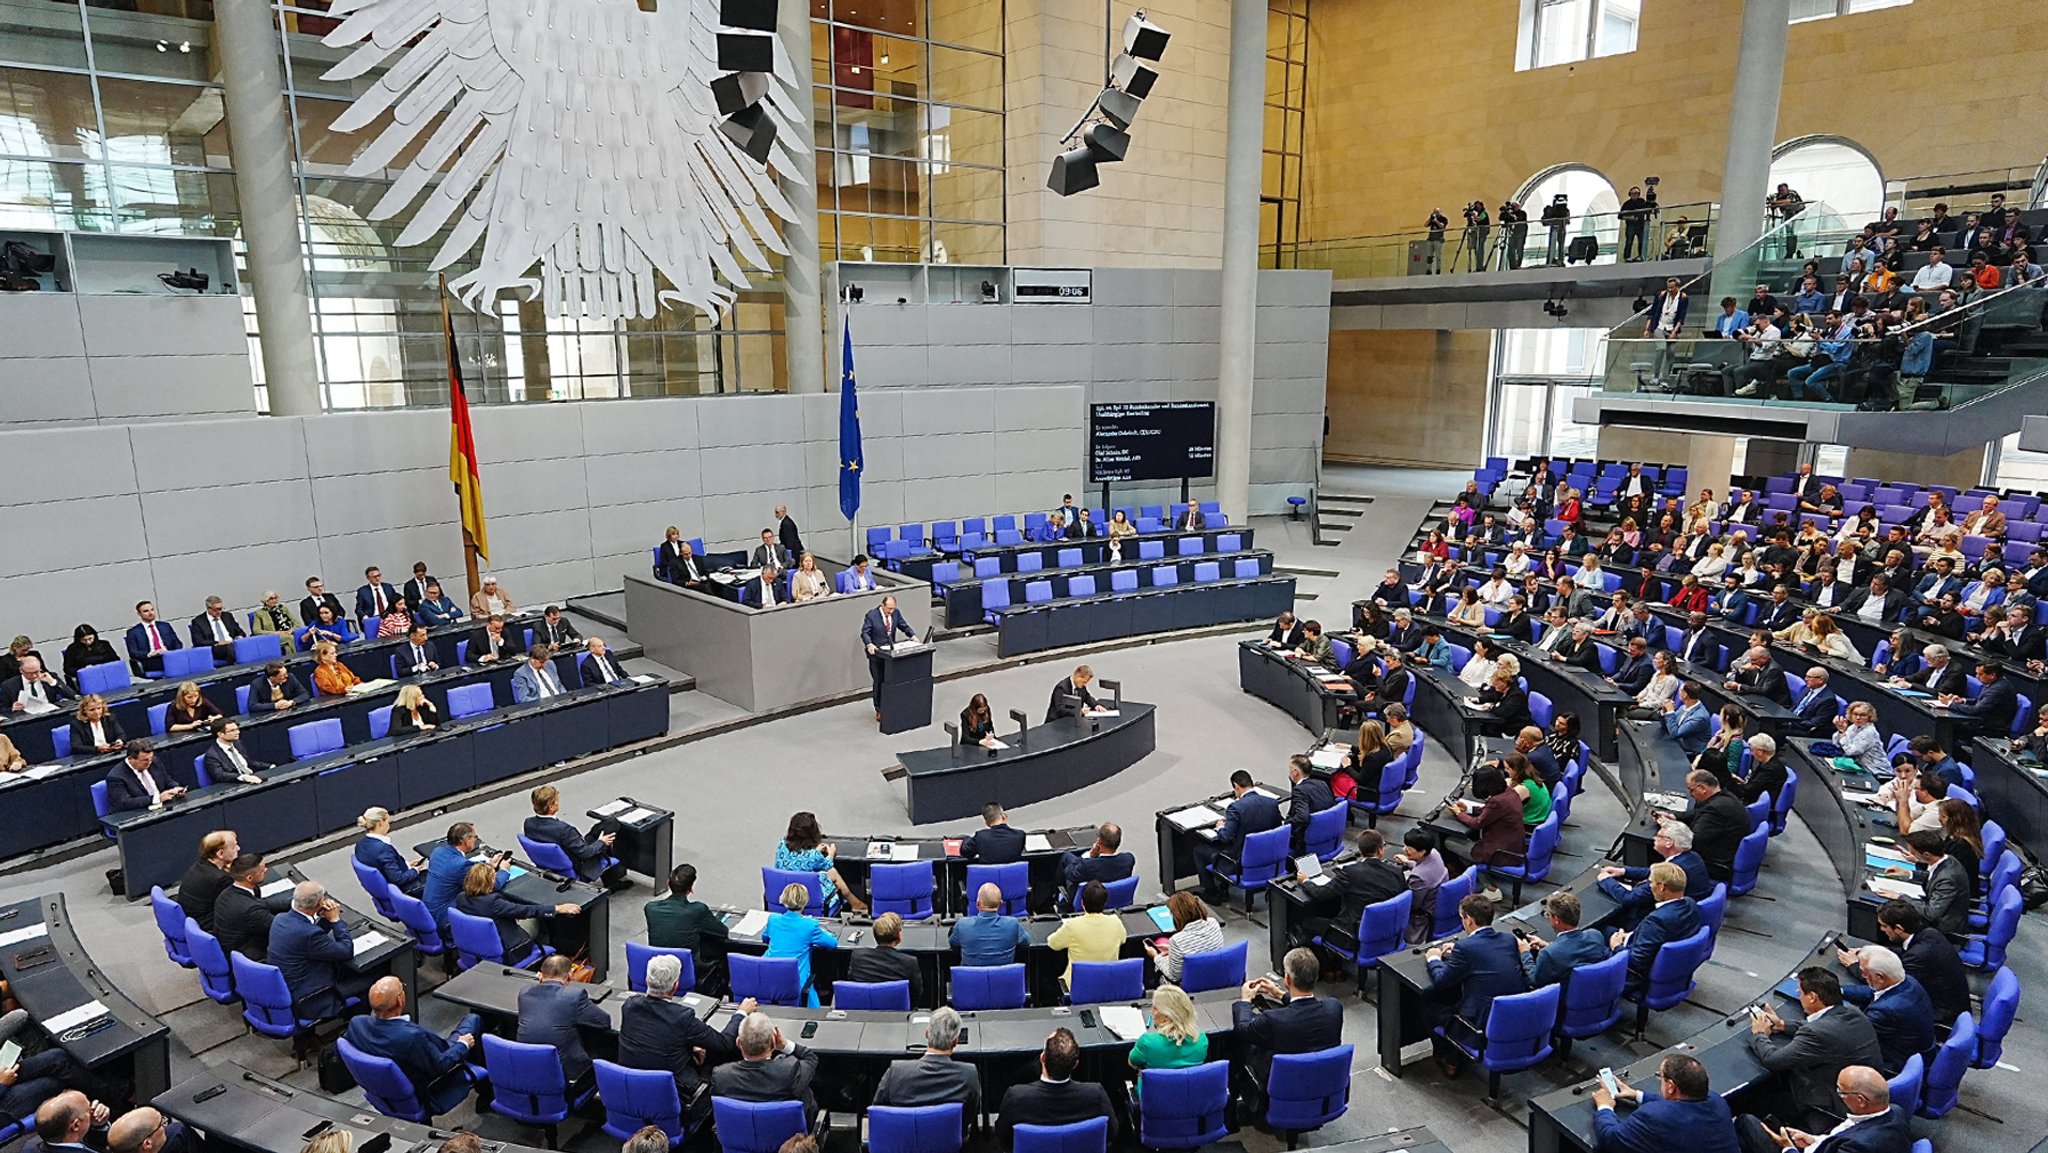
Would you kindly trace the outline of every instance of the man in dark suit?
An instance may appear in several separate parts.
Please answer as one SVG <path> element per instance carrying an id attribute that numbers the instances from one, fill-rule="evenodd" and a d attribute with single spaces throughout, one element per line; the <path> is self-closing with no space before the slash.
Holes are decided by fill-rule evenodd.
<path id="1" fill-rule="evenodd" d="M 1599 669 L 1599 647 L 1593 635 L 1593 627 L 1590 621 L 1576 618 L 1571 625 L 1571 634 L 1568 639 L 1563 640 L 1551 651 L 1551 659 L 1566 666 L 1592 671 Z"/>
<path id="2" fill-rule="evenodd" d="M 541 640 L 558 649 L 583 639 L 581 635 L 563 615 L 560 606 L 550 604 L 545 607 L 542 621 L 535 631 L 535 640 Z"/>
<path id="3" fill-rule="evenodd" d="M 99 1153 L 98 1146 L 103 1146 L 110 1113 L 103 1099 L 118 1099 L 114 1093 L 102 1091 L 95 1078 L 90 1089 L 74 1083 L 85 1070 L 60 1049 L 52 1049 L 21 1062 L 21 1077 L 0 1096 L 11 1117 L 25 1117 L 34 1112 L 36 1139 L 21 1146 L 28 1153 Z"/>
<path id="4" fill-rule="evenodd" d="M 1475 893 L 1461 900 L 1457 909 L 1465 934 L 1454 942 L 1431 948 L 1426 955 L 1433 993 L 1448 1000 L 1438 1006 L 1444 1015 L 1442 1023 L 1450 1037 L 1472 1043 L 1482 1033 L 1494 998 L 1526 991 L 1530 987 L 1513 937 L 1492 928 L 1494 913 L 1492 901 Z M 1446 1078 L 1460 1075 L 1467 1057 L 1454 1044 L 1438 1043 L 1438 1058 Z"/>
<path id="5" fill-rule="evenodd" d="M 811 1088 L 818 1064 L 818 1054 L 794 1040 L 787 1040 L 772 1020 L 758 1012 L 758 1003 L 753 997 L 743 1000 L 726 1025 L 725 1034 L 735 1041 L 741 1059 L 718 1066 L 712 1073 L 713 1095 L 755 1103 L 801 1101 L 807 1118 L 815 1116 L 816 1107 Z M 601 1022 L 604 1014 L 593 1008 Z"/>
<path id="6" fill-rule="evenodd" d="M 444 1036 L 433 1033 L 407 1018 L 404 985 L 395 975 L 377 979 L 368 992 L 369 1013 L 353 1016 L 344 1034 L 351 1045 L 365 1053 L 392 1060 L 412 1085 L 416 1098 L 431 1116 L 450 1112 L 467 1099 L 473 1087 L 486 1079 L 482 1069 L 467 1063 L 472 1054 L 480 1058 L 481 1019 L 476 1013 L 467 1014 Z"/>
<path id="7" fill-rule="evenodd" d="M 237 835 L 231 829 L 207 833 L 200 842 L 198 856 L 178 884 L 177 901 L 184 913 L 209 932 L 213 931 L 214 908 L 217 897 L 230 883 L 229 866 L 240 853 Z"/>
<path id="8" fill-rule="evenodd" d="M 1833 1081 L 1836 1101 L 1809 1132 L 1790 1125 L 1775 1133 L 1755 1117 L 1747 1114 L 1737 1119 L 1736 1137 L 1745 1153 L 1779 1153 L 1790 1150 L 1810 1150 L 1814 1153 L 1904 1153 L 1915 1143 L 1906 1110 L 1890 1102 L 1889 1085 L 1880 1071 L 1865 1064 L 1844 1068 Z M 1837 1108 L 1846 1108 L 1847 1117 L 1826 1130 L 1817 1125 L 1834 1121 Z"/>
<path id="9" fill-rule="evenodd" d="M 525 820 L 522 831 L 529 840 L 555 845 L 568 855 L 579 878 L 588 881 L 603 879 L 609 889 L 628 887 L 625 867 L 609 855 L 617 840 L 617 822 L 609 818 L 600 820 L 586 835 L 559 818 L 560 804 L 558 789 L 548 784 L 532 789 L 529 800 L 535 814 Z"/>
<path id="10" fill-rule="evenodd" d="M 1098 827 L 1096 838 L 1085 856 L 1070 850 L 1061 857 L 1059 875 L 1064 888 L 1063 901 L 1068 910 L 1072 908 L 1074 895 L 1089 881 L 1100 881 L 1105 885 L 1130 877 L 1135 869 L 1135 855 L 1120 850 L 1121 828 L 1113 823 L 1105 823 Z"/>
<path id="11" fill-rule="evenodd" d="M 1993 737 L 2003 736 L 2011 731 L 2018 711 L 2018 690 L 2015 682 L 2003 675 L 2002 666 L 1983 660 L 1976 666 L 1976 675 L 1982 686 L 1979 695 L 1973 700 L 1962 694 L 1939 698 L 1958 727 L 1974 735 Z"/>
<path id="12" fill-rule="evenodd" d="M 238 952 L 252 960 L 263 962 L 267 958 L 271 923 L 280 910 L 259 894 L 267 873 L 267 864 L 259 854 L 245 853 L 237 856 L 229 866 L 230 884 L 219 891 L 212 914 L 212 932 L 225 952 Z"/>
<path id="13" fill-rule="evenodd" d="M 505 618 L 500 614 L 491 614 L 485 621 L 484 625 L 473 634 L 468 643 L 467 660 L 471 663 L 488 663 L 503 659 L 515 659 L 518 652 L 516 638 L 505 630 Z"/>
<path id="14" fill-rule="evenodd" d="M 1608 866 L 1600 870 L 1596 884 L 1602 894 L 1615 902 L 1617 909 L 1611 916 L 1612 922 L 1622 928 L 1634 928 L 1654 906 L 1655 901 L 1648 881 L 1649 867 Z M 1684 895 L 1696 901 L 1710 896 L 1716 883 L 1709 875 L 1707 863 L 1693 850 L 1694 836 L 1692 827 L 1676 821 L 1659 822 L 1652 846 L 1662 859 L 1678 866 L 1686 876 Z"/>
<path id="15" fill-rule="evenodd" d="M 784 553 L 793 561 L 803 555 L 804 550 L 797 524 L 789 514 L 786 505 L 777 505 L 773 511 L 777 521 L 778 541 Z"/>
<path id="16" fill-rule="evenodd" d="M 59 703 L 75 699 L 76 695 L 60 678 L 46 670 L 39 657 L 31 655 L 21 658 L 16 675 L 0 682 L 0 714 L 46 713 L 55 712 Z"/>
<path id="17" fill-rule="evenodd" d="M 420 604 L 430 598 L 429 585 L 439 583 L 428 571 L 428 567 L 424 561 L 416 561 L 411 567 L 412 576 L 402 587 L 400 591 L 407 604 L 416 610 Z"/>
<path id="18" fill-rule="evenodd" d="M 1783 675 L 1773 662 L 1768 649 L 1756 646 L 1748 650 L 1745 658 L 1732 670 L 1723 686 L 1727 691 L 1743 695 L 1762 696 L 1788 708 L 1793 704 Z"/>
<path id="19" fill-rule="evenodd" d="M 1609 944 L 1616 949 L 1627 948 L 1630 957 L 1627 982 L 1629 988 L 1639 990 L 1647 986 L 1651 968 L 1657 953 L 1665 944 L 1685 938 L 1698 930 L 1700 922 L 1696 903 L 1685 896 L 1686 876 L 1678 866 L 1666 860 L 1650 866 L 1648 882 L 1653 901 L 1653 906 L 1634 930 L 1615 930 Z"/>
<path id="20" fill-rule="evenodd" d="M 885 595 L 877 608 L 869 610 L 864 617 L 861 632 L 861 640 L 868 658 L 872 684 L 871 701 L 874 707 L 876 720 L 881 721 L 880 696 L 887 660 L 882 654 L 882 648 L 893 646 L 896 637 L 900 635 L 915 641 L 916 632 L 898 610 L 894 595 Z"/>
<path id="21" fill-rule="evenodd" d="M 1312 916 L 1302 920 L 1296 935 L 1300 941 L 1307 941 L 1336 929 L 1340 941 L 1356 934 L 1367 906 L 1395 898 L 1408 889 L 1408 874 L 1384 858 L 1385 837 L 1375 828 L 1363 828 L 1356 833 L 1355 843 L 1359 856 L 1355 859 L 1330 871 L 1330 883 L 1341 897 L 1341 904 L 1334 918 Z M 1297 874 L 1297 883 L 1307 884 L 1307 879 Z"/>
<path id="22" fill-rule="evenodd" d="M 975 1065 L 952 1058 L 964 1026 L 957 1010 L 943 1006 L 933 1011 L 925 1028 L 926 1046 L 922 1056 L 892 1062 L 875 1089 L 871 1104 L 895 1107 L 921 1107 L 959 1102 L 964 1106 L 964 1121 L 971 1126 L 981 1110 L 981 1089 Z"/>
<path id="23" fill-rule="evenodd" d="M 1049 1035 L 1039 1057 L 1040 1075 L 1036 1081 L 1011 1086 L 1004 1095 L 995 1131 L 1003 1149 L 1013 1146 L 1016 1124 L 1065 1125 L 1100 1117 L 1109 1119 L 1109 1140 L 1114 1144 L 1118 1120 L 1105 1091 L 1099 1083 L 1074 1079 L 1080 1058 L 1079 1046 L 1072 1032 L 1061 1026 Z"/>
<path id="24" fill-rule="evenodd" d="M 1707 611 L 1713 615 L 1731 623 L 1740 624 L 1749 606 L 1749 597 L 1743 586 L 1741 574 L 1731 570 L 1723 577 L 1723 588 L 1710 597 Z"/>
<path id="25" fill-rule="evenodd" d="M 1781 581 L 1772 585 L 1770 597 L 1761 608 L 1757 626 L 1774 631 L 1788 628 L 1801 619 L 1801 606 L 1790 599 L 1791 587 L 1788 583 Z"/>
<path id="26" fill-rule="evenodd" d="M 318 1020 L 340 1016 L 347 1000 L 360 997 L 372 982 L 372 977 L 351 971 L 354 952 L 350 929 L 342 917 L 342 908 L 318 882 L 306 881 L 295 887 L 290 909 L 281 913 L 271 922 L 266 961 L 280 970 L 292 996 L 296 1012 L 302 1017 Z"/>
<path id="27" fill-rule="evenodd" d="M 1947 647 L 1937 644 L 1929 644 L 1921 653 L 1923 667 L 1908 677 L 1893 676 L 1889 683 L 1901 687 L 1908 687 L 1927 692 L 1937 697 L 1965 695 L 1967 686 L 1965 672 L 1961 664 L 1952 659 Z"/>
<path id="28" fill-rule="evenodd" d="M 551 954 L 541 964 L 536 982 L 520 992 L 518 1002 L 518 1025 L 516 1039 L 522 1043 L 550 1045 L 556 1048 L 567 1082 L 573 1086 L 592 1075 L 592 1061 L 583 1043 L 581 1029 L 605 1030 L 610 1027 L 609 1016 L 589 999 L 587 984 L 570 981 L 573 959 L 561 954 Z"/>
<path id="29" fill-rule="evenodd" d="M 1794 726 L 1808 737 L 1826 735 L 1834 733 L 1834 722 L 1839 713 L 1840 701 L 1829 685 L 1829 671 L 1825 668 L 1817 665 L 1809 667 L 1804 676 L 1805 687 L 1792 707 L 1795 715 Z"/>
<path id="30" fill-rule="evenodd" d="M 617 1061 L 627 1068 L 668 1072 L 672 1076 L 686 1115 L 701 1120 L 711 1109 L 709 1094 L 699 1094 L 704 1077 L 699 1067 L 710 1068 L 739 1054 L 729 1038 L 700 1020 L 692 1008 L 676 997 L 681 971 L 680 959 L 664 954 L 649 958 L 645 978 L 645 994 L 629 998 L 620 1008 Z"/>
<path id="31" fill-rule="evenodd" d="M 2036 622 L 2036 605 L 2023 601 L 2015 602 L 2009 599 L 2007 605 L 2007 616 L 2002 628 L 1985 630 L 1978 641 L 1985 650 L 2017 662 L 2041 660 L 2048 651 L 2048 631 Z"/>
<path id="32" fill-rule="evenodd" d="M 155 605 L 146 600 L 137 603 L 136 610 L 139 621 L 125 632 L 124 638 L 132 669 L 138 677 L 153 671 L 161 674 L 163 654 L 182 648 L 183 644 L 173 627 L 158 620 Z"/>
<path id="33" fill-rule="evenodd" d="M 685 539 L 664 543 L 661 549 L 662 576 L 665 581 L 688 588 L 700 588 L 708 582 L 709 574 L 703 560 L 695 555 L 693 545 Z"/>
<path id="34" fill-rule="evenodd" d="M 272 661 L 265 665 L 264 672 L 251 682 L 248 701 L 249 713 L 263 715 L 287 710 L 310 698 L 303 683 L 293 676 L 283 661 Z"/>
<path id="35" fill-rule="evenodd" d="M 308 577 L 305 583 L 308 595 L 301 600 L 299 621 L 303 624 L 310 625 L 318 619 L 317 610 L 322 605 L 329 607 L 337 621 L 345 619 L 347 615 L 339 598 L 324 589 L 324 583 L 320 577 Z"/>
<path id="36" fill-rule="evenodd" d="M 183 797 L 188 789 L 176 783 L 165 770 L 154 767 L 154 746 L 144 737 L 126 743 L 124 760 L 110 771 L 106 778 L 109 810 L 114 812 L 141 811 Z"/>
<path id="37" fill-rule="evenodd" d="M 1956 1017 L 1971 1009 L 1968 974 L 1954 945 L 1938 930 L 1928 925 L 1918 909 L 1904 899 L 1889 899 L 1878 909 L 1877 920 L 1882 936 L 1900 953 L 1905 973 L 1917 982 L 1927 994 L 1936 1021 L 1944 1025 L 1952 1024 Z M 1844 985 L 1844 998 L 1852 1003 L 1866 1004 L 1872 993 L 1867 986 Z M 1855 966 L 1859 962 L 1861 950 L 1838 950 L 1838 960 L 1845 966 Z"/>
<path id="38" fill-rule="evenodd" d="M 193 647 L 211 647 L 217 663 L 234 663 L 235 655 L 234 639 L 245 636 L 245 632 L 233 615 L 225 612 L 222 597 L 209 595 L 206 599 L 204 610 L 193 618 L 188 626 Z"/>
<path id="39" fill-rule="evenodd" d="M 1191 848 L 1197 874 L 1202 880 L 1205 892 L 1213 904 L 1224 900 L 1228 892 L 1209 872 L 1219 856 L 1241 861 L 1244 837 L 1279 827 L 1282 819 L 1278 801 L 1254 788 L 1255 781 L 1247 770 L 1234 770 L 1230 778 L 1232 801 L 1226 806 L 1223 819 L 1214 826 L 1206 839 L 1197 840 Z"/>
<path id="40" fill-rule="evenodd" d="M 723 942 L 729 938 L 729 930 L 719 916 L 704 903 L 692 900 L 691 896 L 698 873 L 694 865 L 683 863 L 675 866 L 668 880 L 669 895 L 647 902 L 643 907 L 650 945 L 660 948 L 683 948 L 698 952 L 708 952 L 707 944 L 712 941 Z M 698 986 L 707 985 L 700 970 Z"/>
<path id="41" fill-rule="evenodd" d="M 750 566 L 758 568 L 771 566 L 778 570 L 786 570 L 795 564 L 796 556 L 778 544 L 774 532 L 768 529 L 762 529 L 760 535 L 760 542 L 750 555 Z"/>
<path id="42" fill-rule="evenodd" d="M 1656 672 L 1649 657 L 1647 642 L 1641 637 L 1632 637 L 1617 661 L 1615 673 L 1606 679 L 1618 689 L 1634 695 L 1640 693 Z"/>
<path id="43" fill-rule="evenodd" d="M 1190 502 L 1182 513 L 1173 522 L 1174 531 L 1189 532 L 1202 531 L 1206 526 L 1206 516 L 1197 503 Z"/>
<path id="44" fill-rule="evenodd" d="M 855 950 L 848 960 L 847 980 L 858 983 L 885 983 L 901 980 L 908 981 L 911 1004 L 917 1008 L 925 1005 L 922 969 L 917 957 L 901 950 L 903 921 L 899 913 L 887 912 L 876 918 L 871 928 L 874 947 Z"/>
<path id="45" fill-rule="evenodd" d="M 1100 707 L 1087 688 L 1094 678 L 1093 670 L 1085 664 L 1077 667 L 1069 677 L 1056 684 L 1052 692 L 1046 717 L 1046 724 L 1063 718 L 1087 715 Z"/>
<path id="46" fill-rule="evenodd" d="M 356 618 L 364 624 L 365 635 L 375 635 L 375 622 L 379 620 L 395 606 L 401 603 L 396 589 L 382 579 L 381 570 L 373 565 L 364 570 L 365 583 L 356 591 L 355 602 Z"/>
<path id="47" fill-rule="evenodd" d="M 616 658 L 609 654 L 602 638 L 592 636 L 585 641 L 586 655 L 578 661 L 580 683 L 585 687 L 614 683 L 630 679 Z"/>
<path id="48" fill-rule="evenodd" d="M 1410 690 L 1412 675 L 1406 668 L 1406 656 L 1402 651 L 1391 647 L 1381 646 L 1378 654 L 1385 667 L 1384 674 L 1365 683 L 1354 677 L 1354 686 L 1358 688 L 1363 710 L 1370 715 L 1380 715 L 1387 705 L 1404 702 Z M 1371 657 L 1361 652 L 1352 665 L 1369 677 Z"/>
<path id="49" fill-rule="evenodd" d="M 1517 940 L 1531 988 L 1537 988 L 1564 982 L 1576 967 L 1605 961 L 1612 955 L 1606 936 L 1596 927 L 1580 928 L 1583 911 L 1577 896 L 1568 891 L 1557 891 L 1544 900 L 1544 912 L 1557 937 L 1549 941 L 1534 935 Z"/>
<path id="50" fill-rule="evenodd" d="M 1938 829 L 1925 829 L 1907 833 L 1900 839 L 1901 846 L 1913 860 L 1925 870 L 1923 885 L 1925 895 L 1914 903 L 1928 924 L 1957 940 L 1969 931 L 1968 914 L 1974 890 L 1974 880 L 1961 862 L 1948 855 L 1946 834 Z"/>
<path id="51" fill-rule="evenodd" d="M 406 642 L 397 648 L 394 655 L 396 670 L 400 675 L 421 675 L 441 668 L 440 654 L 434 642 L 428 638 L 428 626 L 423 623 L 415 623 L 409 628 Z"/>
<path id="52" fill-rule="evenodd" d="M 1809 966 L 1798 973 L 1799 1000 L 1807 1020 L 1789 1024 L 1768 1006 L 1751 1016 L 1750 1048 L 1764 1068 L 1785 1077 L 1775 1112 L 1788 1123 L 1818 1133 L 1828 1132 L 1839 1104 L 1835 1081 L 1846 1067 L 1860 1065 L 1875 1068 L 1883 1061 L 1874 1028 L 1861 1010 L 1844 1002 L 1839 978 L 1828 968 Z"/>
<path id="53" fill-rule="evenodd" d="M 209 726 L 214 738 L 204 749 L 203 761 L 208 777 L 217 784 L 229 782 L 261 783 L 261 774 L 275 768 L 273 764 L 248 756 L 240 744 L 241 729 L 238 722 L 232 717 L 216 717 Z"/>
<path id="54" fill-rule="evenodd" d="M 1590 1092 L 1596 1108 L 1594 1121 L 1597 1153 L 1662 1153 L 1681 1148 L 1693 1153 L 1740 1153 L 1731 1110 L 1720 1095 L 1712 1091 L 1708 1070 L 1695 1056 L 1673 1053 L 1660 1062 L 1658 1087 L 1653 1093 L 1624 1085 L 1618 1098 L 1597 1083 Z M 1635 1105 L 1625 1120 L 1617 1115 L 1616 1101 Z"/>
<path id="55" fill-rule="evenodd" d="M 1315 995 L 1321 967 L 1315 952 L 1306 948 L 1293 948 L 1284 955 L 1281 967 L 1285 988 L 1265 978 L 1255 978 L 1242 985 L 1239 1000 L 1232 1005 L 1233 1039 L 1240 1082 L 1255 1096 L 1262 1096 L 1275 1054 L 1310 1053 L 1343 1044 L 1343 1007 L 1339 1001 Z"/>
<path id="56" fill-rule="evenodd" d="M 1006 812 L 1000 804 L 991 801 L 982 808 L 984 827 L 962 842 L 960 858 L 986 864 L 1009 864 L 1023 859 L 1026 834 L 1010 826 Z"/>
<path id="57" fill-rule="evenodd" d="M 1890 624 L 1900 620 L 1909 599 L 1905 592 L 1894 588 L 1885 572 L 1881 571 L 1872 576 L 1867 585 L 1850 593 L 1842 603 L 1841 615 L 1862 619 L 1871 625 Z"/>
<path id="58" fill-rule="evenodd" d="M 1304 851 L 1309 822 L 1314 813 L 1330 808 L 1336 801 L 1328 783 L 1312 774 L 1312 765 L 1307 757 L 1298 754 L 1290 757 L 1288 773 L 1292 786 L 1288 800 L 1287 822 L 1291 828 L 1290 851 L 1298 855 Z"/>
<path id="59" fill-rule="evenodd" d="M 1872 944 L 1856 949 L 1856 961 L 1864 983 L 1856 986 L 1843 985 L 1843 1001 L 1863 1009 L 1876 1034 L 1883 1059 L 1882 1069 L 1889 1075 L 1897 1075 L 1910 1055 L 1930 1052 L 1936 1045 L 1934 1008 L 1924 987 L 1906 972 L 1902 959 L 1890 948 Z"/>

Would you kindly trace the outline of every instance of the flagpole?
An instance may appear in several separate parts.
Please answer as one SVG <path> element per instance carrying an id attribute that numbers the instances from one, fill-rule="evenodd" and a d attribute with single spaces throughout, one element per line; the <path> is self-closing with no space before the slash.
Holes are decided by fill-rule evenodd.
<path id="1" fill-rule="evenodd" d="M 449 361 L 448 380 L 452 383 L 459 369 L 456 359 L 457 353 L 448 298 L 447 274 L 441 272 L 438 276 L 439 302 Z M 481 588 L 477 549 L 473 538 L 465 525 L 459 528 L 462 534 L 466 581 L 469 595 L 472 600 Z M 461 511 L 458 507 L 458 525 L 461 525 Z"/>
<path id="2" fill-rule="evenodd" d="M 855 516 L 849 519 L 849 558 L 862 555 L 863 550 L 857 509 Z M 842 289 L 840 300 L 839 318 L 841 322 L 842 334 L 842 349 L 848 317 L 847 302 Z M 842 379 L 838 390 L 843 391 L 844 383 Z M 878 564 L 880 558 L 871 558 Z"/>

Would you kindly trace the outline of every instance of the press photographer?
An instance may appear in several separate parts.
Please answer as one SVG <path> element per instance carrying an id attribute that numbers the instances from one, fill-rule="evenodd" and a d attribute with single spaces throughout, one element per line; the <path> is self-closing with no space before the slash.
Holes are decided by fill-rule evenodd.
<path id="1" fill-rule="evenodd" d="M 1441 259 L 1449 219 L 1439 210 L 1433 208 L 1426 223 L 1426 234 L 1424 264 L 1424 275 L 1438 275 L 1441 271 Z"/>
<path id="2" fill-rule="evenodd" d="M 1626 262 L 1638 262 L 1646 258 L 1647 232 L 1651 219 L 1657 214 L 1657 185 L 1661 182 L 1658 176 L 1650 176 L 1645 179 L 1644 186 L 1631 186 L 1627 199 L 1620 206 L 1619 215 L 1622 221 L 1624 233 L 1622 259 Z"/>
<path id="3" fill-rule="evenodd" d="M 1483 201 L 1474 200 L 1463 209 L 1465 228 L 1460 248 L 1466 253 L 1468 271 L 1483 271 L 1486 266 L 1487 246 L 1490 230 L 1490 219 Z"/>
<path id="4" fill-rule="evenodd" d="M 1503 231 L 1503 267 L 1507 269 L 1518 269 L 1522 266 L 1527 240 L 1529 216 L 1516 200 L 1508 199 L 1503 202 L 1498 211 L 1498 218 Z"/>
<path id="5" fill-rule="evenodd" d="M 1541 222 L 1545 224 L 1549 232 L 1546 260 L 1548 266 L 1564 266 L 1566 250 L 1566 232 L 1570 225 L 1571 217 L 1567 193 L 1559 192 L 1553 196 L 1551 203 L 1545 206 L 1541 214 Z"/>

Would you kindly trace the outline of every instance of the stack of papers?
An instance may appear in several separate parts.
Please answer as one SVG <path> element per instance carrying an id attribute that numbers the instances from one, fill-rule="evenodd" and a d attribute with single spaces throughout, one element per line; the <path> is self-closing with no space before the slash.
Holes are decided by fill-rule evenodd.
<path id="1" fill-rule="evenodd" d="M 601 817 L 610 817 L 631 807 L 632 803 L 622 798 L 596 808 L 592 810 L 595 815 Z"/>
<path id="2" fill-rule="evenodd" d="M 1213 825 L 1222 818 L 1217 812 L 1206 805 L 1197 805 L 1192 807 L 1168 814 L 1168 820 L 1183 831 L 1191 831 Z"/>
<path id="3" fill-rule="evenodd" d="M 48 933 L 48 925 L 39 924 L 11 931 L 0 935 L 0 947 L 9 946 L 30 940 L 47 937 Z"/>
<path id="4" fill-rule="evenodd" d="M 1269 789 L 1261 786 L 1253 788 L 1253 791 L 1270 799 L 1278 801 L 1281 797 Z"/>
<path id="5" fill-rule="evenodd" d="M 750 910 L 731 929 L 732 935 L 747 936 L 758 936 L 764 930 L 768 920 L 768 913 L 763 910 Z"/>
<path id="6" fill-rule="evenodd" d="M 1309 758 L 1312 766 L 1329 771 L 1341 768 L 1348 751 L 1340 747 L 1327 745 L 1313 751 Z"/>
<path id="7" fill-rule="evenodd" d="M 656 810 L 640 807 L 636 807 L 619 817 L 621 823 L 630 825 L 642 822 L 656 815 Z"/>
<path id="8" fill-rule="evenodd" d="M 998 739 L 991 737 L 982 747 L 986 748 L 993 751 L 1000 750 L 1007 750 L 1010 746 Z"/>
<path id="9" fill-rule="evenodd" d="M 73 1009 L 56 1015 L 39 1023 L 45 1032 L 54 1036 L 74 1027 L 96 1019 L 109 1012 L 99 1000 L 91 1000 Z"/>
<path id="10" fill-rule="evenodd" d="M 1025 852 L 1049 852 L 1052 848 L 1050 841 L 1044 834 L 1030 833 L 1026 836 Z"/>
<path id="11" fill-rule="evenodd" d="M 1690 808 L 1690 799 L 1687 795 L 1661 792 L 1645 792 L 1643 796 L 1644 802 L 1654 808 L 1674 813 L 1684 813 Z"/>
<path id="12" fill-rule="evenodd" d="M 644 685 L 652 684 L 656 683 L 659 678 L 648 674 L 637 674 L 629 678 L 633 683 Z"/>
<path id="13" fill-rule="evenodd" d="M 1145 1025 L 1142 1011 L 1136 1007 L 1125 1005 L 1106 1005 L 1097 1007 L 1097 1014 L 1101 1024 L 1122 1040 L 1133 1041 L 1145 1033 Z"/>
<path id="14" fill-rule="evenodd" d="M 390 940 L 383 933 L 372 930 L 352 939 L 353 954 L 358 957 L 366 952 L 376 948 Z"/>
<path id="15" fill-rule="evenodd" d="M 1867 883 L 1867 887 L 1876 894 L 1890 898 L 1899 898 L 1922 899 L 1925 895 L 1923 887 L 1917 883 L 1886 878 L 1872 878 Z"/>
<path id="16" fill-rule="evenodd" d="M 258 895 L 266 898 L 295 889 L 296 883 L 287 876 L 264 884 L 259 888 Z"/>
<path id="17" fill-rule="evenodd" d="M 1866 842 L 1865 848 L 1866 858 L 1870 860 L 1883 860 L 1887 865 L 1899 865 L 1908 866 L 1912 864 L 1910 857 L 1902 850 L 1873 842 Z"/>

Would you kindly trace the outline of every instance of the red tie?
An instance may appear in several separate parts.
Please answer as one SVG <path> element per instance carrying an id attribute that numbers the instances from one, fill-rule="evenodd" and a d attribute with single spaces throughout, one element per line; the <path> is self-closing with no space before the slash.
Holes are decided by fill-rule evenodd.
<path id="1" fill-rule="evenodd" d="M 152 642 L 151 654 L 157 654 L 165 651 L 161 638 L 158 632 L 156 623 L 152 622 L 148 626 Z"/>
<path id="2" fill-rule="evenodd" d="M 373 586 L 373 597 L 376 610 L 376 615 L 383 616 L 385 612 L 385 601 L 381 592 L 381 587 Z"/>

